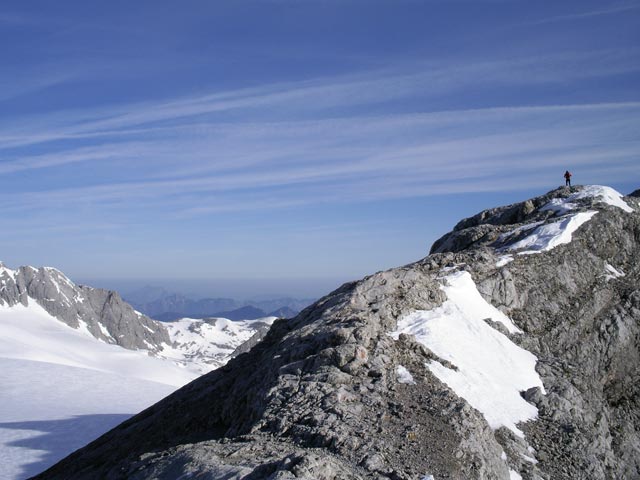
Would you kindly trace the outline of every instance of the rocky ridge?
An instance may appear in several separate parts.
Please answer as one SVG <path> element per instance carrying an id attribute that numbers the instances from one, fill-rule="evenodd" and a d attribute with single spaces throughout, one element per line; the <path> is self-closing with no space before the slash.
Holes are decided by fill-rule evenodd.
<path id="1" fill-rule="evenodd" d="M 292 319 L 276 321 L 262 341 L 221 368 L 198 379 L 60 462 L 36 478 L 59 478 L 348 479 L 581 479 L 640 478 L 640 266 L 640 200 L 632 197 L 619 198 L 608 189 L 588 187 L 558 189 L 528 201 L 482 212 L 461 222 L 434 245 L 431 255 L 413 264 L 378 273 L 339 288 Z M 448 357 L 429 336 L 439 321 L 462 317 L 464 302 L 456 306 L 449 292 L 456 279 L 468 276 L 491 315 L 469 322 L 475 329 L 489 328 L 490 336 L 515 351 L 536 356 L 535 373 L 543 387 L 532 380 L 516 393 L 536 414 L 510 427 L 493 420 L 492 404 L 474 407 L 475 398 L 451 380 L 467 373 L 463 357 Z M 399 331 L 401 326 L 423 314 L 426 319 L 414 336 Z"/>

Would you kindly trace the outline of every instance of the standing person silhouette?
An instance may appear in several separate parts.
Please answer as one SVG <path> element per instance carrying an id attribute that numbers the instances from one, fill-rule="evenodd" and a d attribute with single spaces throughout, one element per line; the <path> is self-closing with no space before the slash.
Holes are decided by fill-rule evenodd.
<path id="1" fill-rule="evenodd" d="M 572 174 L 567 170 L 564 174 L 565 181 L 565 185 L 571 187 L 571 178 Z"/>

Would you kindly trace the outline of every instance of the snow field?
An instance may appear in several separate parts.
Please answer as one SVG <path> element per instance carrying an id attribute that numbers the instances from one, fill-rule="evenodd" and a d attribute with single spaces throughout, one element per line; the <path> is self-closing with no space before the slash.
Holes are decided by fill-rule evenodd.
<path id="1" fill-rule="evenodd" d="M 400 319 L 396 330 L 390 334 L 397 339 L 400 333 L 410 334 L 441 358 L 457 366 L 457 371 L 448 368 L 436 361 L 429 363 L 428 368 L 457 394 L 482 413 L 492 428 L 506 427 L 522 438 L 523 434 L 517 427 L 517 423 L 537 418 L 537 409 L 522 398 L 519 393 L 532 387 L 539 387 L 544 391 L 543 384 L 535 369 L 537 359 L 534 355 L 518 346 L 507 337 L 487 324 L 484 319 L 502 323 L 511 334 L 521 332 L 507 316 L 485 301 L 481 296 L 468 272 L 460 271 L 445 276 L 443 288 L 448 300 L 441 306 L 430 311 L 416 311 Z"/>
<path id="2" fill-rule="evenodd" d="M 0 478 L 4 480 L 19 480 L 35 475 L 133 415 L 173 392 L 177 387 L 112 373 L 30 360 L 0 358 L 0 462 Z"/>
<path id="3" fill-rule="evenodd" d="M 163 353 L 167 358 L 152 357 L 147 350 L 132 351 L 101 341 L 92 336 L 83 321 L 76 330 L 52 316 L 30 297 L 27 305 L 0 306 L 0 479 L 18 480 L 37 474 L 131 416 L 149 406 L 195 378 L 225 363 L 233 349 L 253 335 L 256 322 L 271 324 L 276 318 L 234 322 L 223 318 L 207 321 L 186 319 L 166 324 L 172 340 L 180 342 L 175 348 L 167 345 Z M 207 355 L 216 356 L 218 363 L 207 363 Z"/>
<path id="4" fill-rule="evenodd" d="M 171 345 L 163 344 L 158 356 L 180 363 L 202 375 L 226 363 L 231 353 L 239 346 L 254 335 L 257 324 L 264 324 L 271 325 L 278 317 L 267 317 L 254 320 L 232 321 L 224 318 L 219 318 L 204 320 L 184 318 L 173 322 L 168 322 L 164 324 L 168 331 L 171 342 L 177 345 Z M 208 362 L 201 361 L 208 358 Z"/>
<path id="5" fill-rule="evenodd" d="M 181 386 L 196 378 L 198 374 L 180 367 L 171 362 L 149 356 L 147 351 L 131 351 L 118 346 L 101 342 L 86 331 L 86 325 L 81 324 L 79 329 L 73 329 L 52 316 L 33 299 L 29 299 L 27 308 L 21 304 L 10 307 L 0 305 L 0 358 L 18 359 L 52 363 L 118 374 L 125 373 L 129 377 L 175 386 Z"/>

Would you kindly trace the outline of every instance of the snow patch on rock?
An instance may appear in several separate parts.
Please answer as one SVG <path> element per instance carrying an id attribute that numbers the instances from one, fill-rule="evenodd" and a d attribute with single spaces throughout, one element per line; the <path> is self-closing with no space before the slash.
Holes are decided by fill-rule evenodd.
<path id="1" fill-rule="evenodd" d="M 509 472 L 510 476 L 510 480 L 522 480 L 522 478 L 520 474 L 515 471 L 510 469 Z"/>
<path id="2" fill-rule="evenodd" d="M 560 245 L 571 243 L 573 233 L 582 225 L 591 219 L 598 211 L 587 211 L 564 217 L 557 221 L 539 226 L 530 234 L 524 238 L 504 248 L 510 251 L 525 249 L 525 251 L 518 252 L 520 255 L 525 254 L 534 254 L 548 251 Z"/>
<path id="3" fill-rule="evenodd" d="M 417 311 L 401 318 L 391 336 L 397 339 L 401 333 L 414 335 L 416 339 L 441 358 L 455 365 L 459 370 L 452 370 L 435 360 L 427 365 L 432 372 L 472 406 L 481 412 L 492 428 L 507 427 L 522 438 L 522 433 L 515 424 L 537 418 L 537 409 L 521 397 L 520 392 L 533 387 L 545 388 L 535 369 L 537 357 L 513 343 L 508 337 L 488 325 L 485 319 L 502 323 L 511 334 L 521 332 L 506 315 L 485 301 L 478 291 L 469 273 L 464 271 L 450 274 L 442 287 L 448 299 L 438 308 L 427 311 Z"/>
<path id="4" fill-rule="evenodd" d="M 619 208 L 626 212 L 630 213 L 634 211 L 623 199 L 623 195 L 619 192 L 612 188 L 607 186 L 593 185 L 589 185 L 584 187 L 579 191 L 570 195 L 565 198 L 554 198 L 540 209 L 542 211 L 553 211 L 560 215 L 565 214 L 572 210 L 576 209 L 578 206 L 575 202 L 582 199 L 591 198 L 597 200 L 602 203 Z"/>
<path id="5" fill-rule="evenodd" d="M 495 265 L 497 268 L 501 268 L 509 263 L 515 259 L 512 255 L 503 255 L 498 258 L 498 260 Z"/>
<path id="6" fill-rule="evenodd" d="M 621 193 L 610 187 L 597 185 L 593 185 L 589 186 L 586 186 L 580 191 L 569 197 L 574 199 L 595 198 L 606 204 L 617 207 L 626 212 L 630 213 L 634 211 L 622 198 L 623 196 Z"/>
<path id="7" fill-rule="evenodd" d="M 404 384 L 409 384 L 413 385 L 416 383 L 411 373 L 403 365 L 398 365 L 396 369 L 396 374 L 398 382 Z"/>
<path id="8" fill-rule="evenodd" d="M 101 332 L 105 337 L 113 339 L 112 335 L 110 333 L 104 325 L 100 323 L 98 323 L 99 328 Z"/>
<path id="9" fill-rule="evenodd" d="M 605 271 L 607 272 L 605 275 L 605 280 L 608 281 L 625 276 L 625 273 L 622 271 L 617 269 L 611 265 L 607 263 L 605 263 Z"/>
<path id="10" fill-rule="evenodd" d="M 582 225 L 588 221 L 598 212 L 592 210 L 571 214 L 571 212 L 579 207 L 578 200 L 590 198 L 602 203 L 616 207 L 628 212 L 635 211 L 622 199 L 623 195 L 610 187 L 594 185 L 584 187 L 579 191 L 574 193 L 565 198 L 554 198 L 540 208 L 540 211 L 552 211 L 561 217 L 556 221 L 549 223 L 536 222 L 521 226 L 499 237 L 499 241 L 505 241 L 509 238 L 532 229 L 532 232 L 520 240 L 501 249 L 510 251 L 526 249 L 518 254 L 530 254 L 548 251 L 560 245 L 571 243 L 573 233 Z"/>

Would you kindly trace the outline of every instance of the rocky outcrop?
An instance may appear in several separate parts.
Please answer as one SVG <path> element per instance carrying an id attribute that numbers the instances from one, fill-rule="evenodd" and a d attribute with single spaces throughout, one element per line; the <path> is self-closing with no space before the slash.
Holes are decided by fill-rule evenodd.
<path id="1" fill-rule="evenodd" d="M 486 211 L 463 221 L 433 246 L 434 253 L 414 264 L 379 273 L 340 288 L 289 320 L 277 320 L 261 342 L 223 367 L 195 381 L 63 460 L 36 478 L 172 479 L 177 478 L 239 479 L 493 479 L 584 479 L 640 478 L 640 265 L 640 200 L 625 197 L 626 210 L 578 188 L 560 189 L 522 203 Z M 421 312 L 455 315 L 444 287 L 453 271 L 470 275 L 483 300 L 507 315 L 516 326 L 510 330 L 496 318 L 483 318 L 495 337 L 537 357 L 535 368 L 544 387 L 532 386 L 519 392 L 528 405 L 537 407 L 537 418 L 510 428 L 490 422 L 481 408 L 473 408 L 464 392 L 435 374 L 439 371 L 455 372 L 462 368 L 427 346 L 418 335 L 390 335 L 404 319 Z M 559 230 L 562 237 L 548 237 Z M 545 242 L 531 243 L 532 236 Z"/>
<path id="2" fill-rule="evenodd" d="M 432 247 L 430 253 L 458 252 L 489 245 L 499 247 L 501 234 L 512 232 L 515 228 L 536 222 L 543 222 L 554 217 L 554 211 L 541 209 L 553 199 L 563 199 L 569 197 L 573 191 L 570 187 L 561 187 L 544 195 L 519 203 L 485 210 L 471 217 L 462 220 L 449 232 L 435 242 Z M 584 206 L 590 203 L 588 199 L 582 202 Z"/>
<path id="3" fill-rule="evenodd" d="M 91 335 L 105 342 L 116 344 L 128 349 L 143 349 L 155 352 L 160 349 L 162 343 L 170 343 L 166 329 L 156 322 L 137 312 L 119 296 L 117 292 L 76 285 L 57 269 L 50 267 L 35 268 L 30 266 L 23 266 L 16 270 L 9 269 L 0 263 L 0 304 L 9 307 L 19 304 L 26 306 L 31 302 L 35 302 L 45 309 L 48 313 L 73 328 L 86 328 Z"/>

